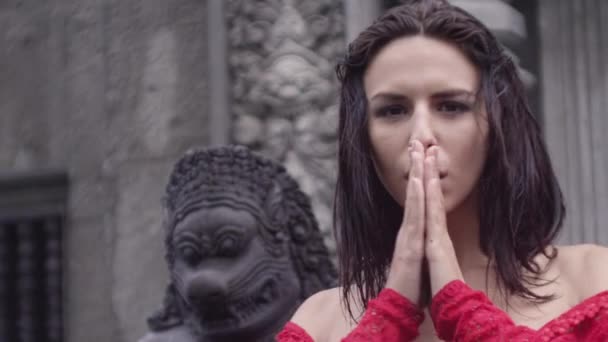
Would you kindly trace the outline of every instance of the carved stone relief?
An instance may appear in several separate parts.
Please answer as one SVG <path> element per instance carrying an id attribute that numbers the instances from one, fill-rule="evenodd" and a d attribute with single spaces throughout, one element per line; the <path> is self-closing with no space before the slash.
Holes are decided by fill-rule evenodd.
<path id="1" fill-rule="evenodd" d="M 234 142 L 245 145 L 283 163 L 311 199 L 314 211 L 332 253 L 335 245 L 330 237 L 331 215 L 336 168 L 337 82 L 332 68 L 345 49 L 342 1 L 328 0 L 309 0 L 305 1 L 281 0 L 263 0 L 257 1 L 229 0 L 226 7 L 233 123 L 232 136 Z"/>

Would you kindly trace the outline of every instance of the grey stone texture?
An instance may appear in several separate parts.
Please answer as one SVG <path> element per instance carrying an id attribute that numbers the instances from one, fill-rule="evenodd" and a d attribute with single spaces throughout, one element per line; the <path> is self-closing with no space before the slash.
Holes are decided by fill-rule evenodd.
<path id="1" fill-rule="evenodd" d="M 331 253 L 335 253 L 335 244 L 331 230 L 331 211 L 336 172 L 337 140 L 337 114 L 338 86 L 333 67 L 345 52 L 345 7 L 343 1 L 327 0 L 260 0 L 255 2 L 239 0 L 226 1 L 225 9 L 227 30 L 232 122 L 232 139 L 282 163 L 299 184 L 303 191 L 310 197 L 314 212 Z M 354 3 L 349 12 L 353 15 L 363 7 Z"/>
<path id="2" fill-rule="evenodd" d="M 473 15 L 487 26 L 498 39 L 519 67 L 519 75 L 528 90 L 536 86 L 536 76 L 522 66 L 519 58 L 518 53 L 525 49 L 526 42 L 529 37 L 524 15 L 515 8 L 509 4 L 509 1 L 501 0 L 449 0 L 452 4 L 465 10 Z"/>
<path id="3" fill-rule="evenodd" d="M 382 4 L 380 1 L 358 0 L 344 0 L 343 3 L 345 15 L 345 44 L 346 44 L 354 40 L 359 34 L 362 31 L 372 23 L 382 12 Z"/>
<path id="4" fill-rule="evenodd" d="M 542 86 L 545 130 L 547 142 L 556 170 L 565 194 L 568 213 L 562 240 L 566 243 L 590 242 L 608 245 L 608 230 L 605 225 L 608 220 L 608 140 L 605 135 L 608 130 L 608 70 L 606 58 L 608 54 L 608 2 L 601 0 L 539 0 L 539 22 L 541 46 Z"/>
<path id="5" fill-rule="evenodd" d="M 4 172 L 51 169 L 67 171 L 70 179 L 69 216 L 64 232 L 64 274 L 65 342 L 134 341 L 146 332 L 145 318 L 160 305 L 167 279 L 163 251 L 161 196 L 172 163 L 190 146 L 207 145 L 210 133 L 207 124 L 207 2 L 195 0 L 65 0 L 59 1 L 10 0 L 0 2 L 0 169 Z"/>

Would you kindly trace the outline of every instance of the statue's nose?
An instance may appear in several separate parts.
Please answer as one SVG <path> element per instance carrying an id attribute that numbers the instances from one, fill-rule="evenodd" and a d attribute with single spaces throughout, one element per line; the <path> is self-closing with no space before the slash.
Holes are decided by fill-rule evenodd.
<path id="1" fill-rule="evenodd" d="M 203 272 L 190 279 L 190 284 L 188 284 L 188 293 L 187 293 L 189 301 L 193 303 L 202 302 L 216 302 L 224 300 L 228 293 L 228 289 L 227 282 L 223 276 L 214 272 Z"/>

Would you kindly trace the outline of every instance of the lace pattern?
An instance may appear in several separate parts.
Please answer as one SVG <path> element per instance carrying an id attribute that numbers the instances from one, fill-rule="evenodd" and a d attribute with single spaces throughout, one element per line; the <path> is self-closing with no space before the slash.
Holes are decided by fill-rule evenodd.
<path id="1" fill-rule="evenodd" d="M 506 313 L 495 307 L 483 292 L 473 290 L 462 281 L 453 281 L 446 285 L 433 299 L 431 305 L 431 316 L 438 335 L 442 340 L 458 342 L 486 342 L 491 341 L 536 342 L 541 341 L 564 342 L 584 341 L 591 342 L 608 342 L 608 290 L 587 299 L 537 330 L 522 326 L 516 326 Z M 369 302 L 368 307 L 360 323 L 342 342 L 405 342 L 414 340 L 418 335 L 418 328 L 424 318 L 423 313 L 412 303 L 393 290 L 385 289 L 374 299 Z M 315 342 L 301 327 L 289 322 L 285 328 L 277 337 L 278 342 Z"/>
<path id="2" fill-rule="evenodd" d="M 368 307 L 362 319 L 358 325 L 347 337 L 342 340 L 344 342 L 367 341 L 371 342 L 378 341 L 410 341 L 414 339 L 419 335 L 418 328 L 424 319 L 424 315 L 418 307 L 407 299 L 392 289 L 385 289 L 380 292 L 379 296 L 368 303 Z"/>
<path id="3" fill-rule="evenodd" d="M 455 281 L 446 285 L 433 299 L 431 307 L 431 314 L 439 337 L 447 341 L 514 341 L 518 342 L 533 341 L 591 341 L 595 342 L 608 341 L 608 290 L 587 299 L 537 330 L 522 326 L 516 326 L 506 313 L 495 307 L 483 292 L 473 290 L 461 281 Z"/>
<path id="4" fill-rule="evenodd" d="M 280 342 L 314 342 L 314 341 L 303 328 L 289 321 L 285 326 L 283 330 L 277 335 L 276 340 Z"/>

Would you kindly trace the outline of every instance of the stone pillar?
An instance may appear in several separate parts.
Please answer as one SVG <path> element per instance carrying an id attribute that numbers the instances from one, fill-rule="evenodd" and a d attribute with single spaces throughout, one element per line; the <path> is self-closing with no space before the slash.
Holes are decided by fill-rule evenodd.
<path id="1" fill-rule="evenodd" d="M 361 31 L 371 24 L 381 13 L 382 7 L 381 1 L 359 0 L 343 0 L 345 14 L 346 34 L 346 43 L 349 43 L 355 39 Z"/>
<path id="2" fill-rule="evenodd" d="M 488 27 L 504 46 L 519 66 L 520 76 L 528 89 L 531 89 L 536 84 L 536 77 L 529 71 L 521 67 L 519 63 L 519 58 L 516 51 L 522 48 L 528 36 L 526 26 L 524 15 L 508 3 L 512 1 L 496 0 L 450 0 L 450 3 L 463 9 L 475 16 Z"/>
<path id="3" fill-rule="evenodd" d="M 539 0 L 539 20 L 541 44 L 542 88 L 546 138 L 559 179 L 566 196 L 567 216 L 562 241 L 566 243 L 578 243 L 587 242 L 608 245 L 608 175 L 608 140 L 605 135 L 608 130 L 608 69 L 606 56 L 608 56 L 608 3 L 604 0 Z"/>
<path id="4" fill-rule="evenodd" d="M 231 0 L 226 3 L 232 105 L 233 141 L 242 144 L 282 162 L 310 197 L 314 212 L 326 237 L 326 242 L 332 251 L 334 244 L 330 234 L 333 193 L 335 181 L 337 149 L 337 81 L 334 75 L 334 64 L 344 52 L 344 11 L 342 2 L 329 0 L 309 0 L 305 1 L 281 0 L 242 1 Z"/>
<path id="5" fill-rule="evenodd" d="M 229 88 L 228 84 L 229 78 L 228 74 L 227 47 L 226 27 L 224 23 L 225 0 L 208 0 L 207 23 L 208 28 L 207 37 L 209 56 L 208 64 L 209 82 L 212 86 L 208 87 L 209 91 L 209 119 L 208 132 L 211 145 L 220 145 L 227 144 L 231 139 L 230 135 L 231 117 L 229 114 Z"/>

